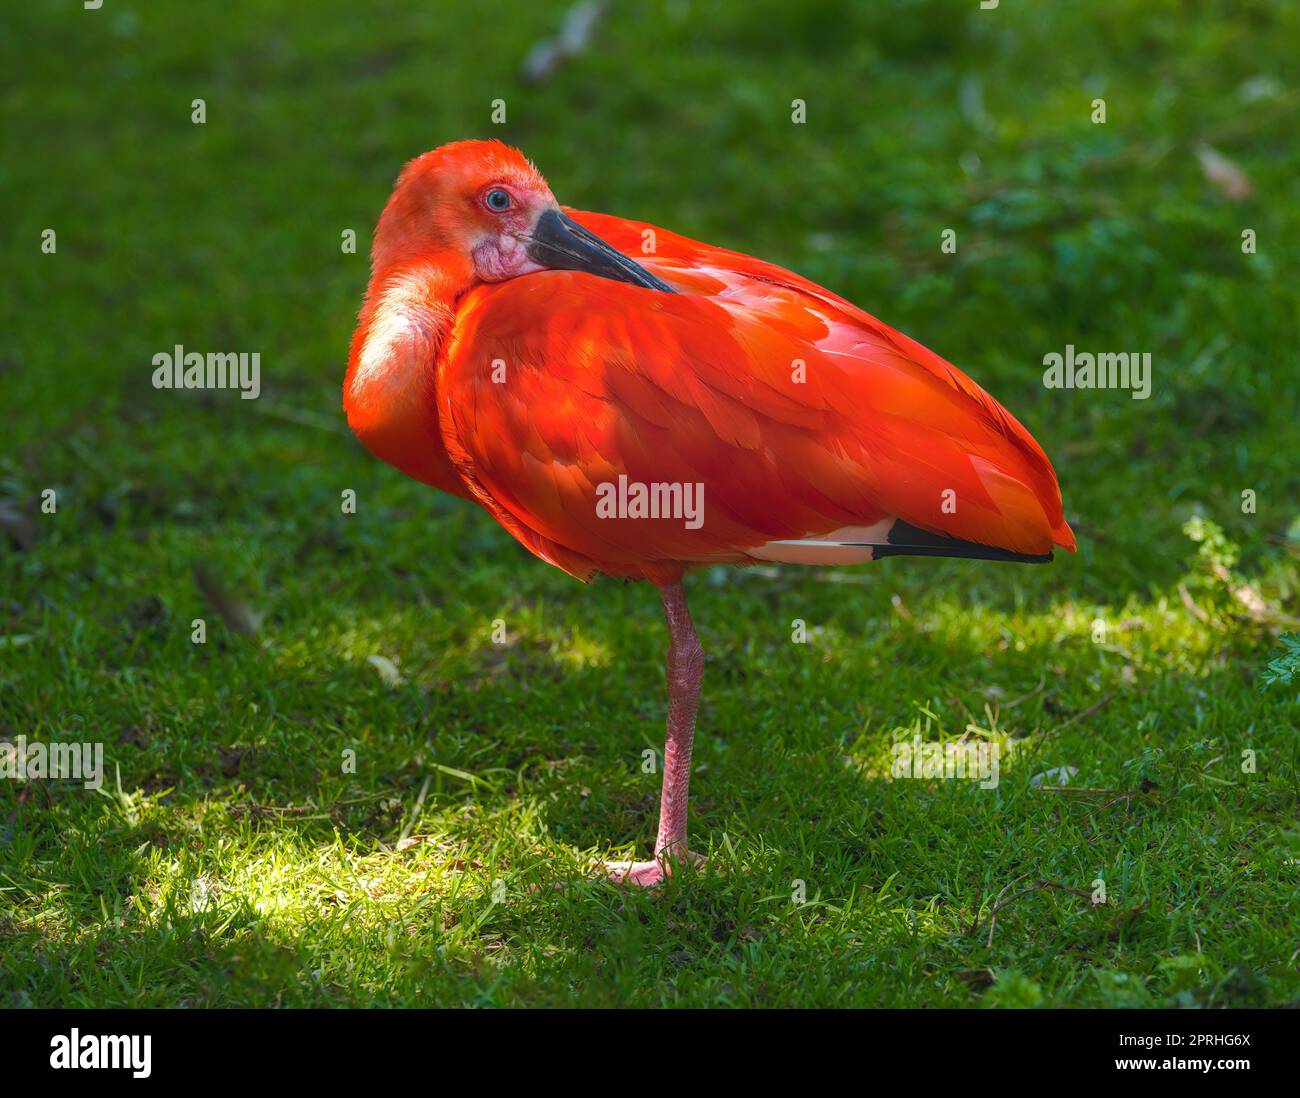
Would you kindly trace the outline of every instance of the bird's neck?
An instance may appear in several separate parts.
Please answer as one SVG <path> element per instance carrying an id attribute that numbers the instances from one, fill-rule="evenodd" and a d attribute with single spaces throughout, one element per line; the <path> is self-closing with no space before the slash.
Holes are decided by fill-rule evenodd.
<path id="1" fill-rule="evenodd" d="M 474 280 L 467 262 L 430 256 L 377 267 L 371 280 L 354 337 L 344 387 L 344 405 L 351 428 L 371 453 L 414 478 L 459 496 L 468 494 L 447 457 L 439 431 L 436 395 L 436 362 L 454 323 L 457 302 Z"/>

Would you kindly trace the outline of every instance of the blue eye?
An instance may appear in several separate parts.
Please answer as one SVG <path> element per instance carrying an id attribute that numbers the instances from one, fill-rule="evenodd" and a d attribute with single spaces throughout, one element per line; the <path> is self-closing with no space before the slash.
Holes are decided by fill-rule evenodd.
<path id="1" fill-rule="evenodd" d="M 502 189 L 494 189 L 485 196 L 485 202 L 488 208 L 495 212 L 502 212 L 508 209 L 512 203 L 511 195 L 506 191 Z"/>

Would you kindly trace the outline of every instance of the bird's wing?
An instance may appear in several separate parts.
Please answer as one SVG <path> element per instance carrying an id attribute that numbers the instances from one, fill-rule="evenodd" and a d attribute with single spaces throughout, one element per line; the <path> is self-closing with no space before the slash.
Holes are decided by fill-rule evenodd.
<path id="1" fill-rule="evenodd" d="M 446 450 L 473 494 L 528 547 L 577 575 L 596 571 L 670 579 L 683 563 L 764 559 L 764 545 L 828 537 L 867 542 L 897 519 L 916 532 L 1036 557 L 1072 543 L 1051 464 L 1026 430 L 990 396 L 940 357 L 820 287 L 770 264 L 691 242 L 654 227 L 570 211 L 574 216 L 680 291 L 664 294 L 573 272 L 545 272 L 475 289 L 464 299 L 438 367 L 437 400 Z M 609 499 L 631 500 L 620 486 L 644 485 L 676 513 L 656 517 L 609 513 Z M 654 254 L 641 251 L 645 228 L 656 233 Z M 699 515 L 681 513 L 698 501 Z"/>

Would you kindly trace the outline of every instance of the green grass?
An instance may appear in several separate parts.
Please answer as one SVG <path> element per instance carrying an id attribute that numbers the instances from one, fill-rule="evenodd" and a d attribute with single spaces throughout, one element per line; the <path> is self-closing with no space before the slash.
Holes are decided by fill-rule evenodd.
<path id="1" fill-rule="evenodd" d="M 561 5 L 151 4 L 108 1 L 98 13 L 53 1 L 20 6 L 1 45 L 5 291 L 0 297 L 0 375 L 6 408 L 0 494 L 35 524 L 35 544 L 0 548 L 0 736 L 106 743 L 105 791 L 64 783 L 0 783 L 0 1005 L 1262 1005 L 1300 1002 L 1297 683 L 1260 684 L 1287 620 L 1300 616 L 1298 423 L 1300 98 L 1294 85 L 1300 10 L 1287 2 L 1128 0 L 1056 5 L 929 0 L 888 4 L 616 5 L 590 52 L 538 88 L 519 84 L 519 60 L 560 21 Z M 402 160 L 443 141 L 499 135 L 535 158 L 563 202 L 637 217 L 781 262 L 851 298 L 964 367 L 1022 418 L 1054 458 L 1081 551 L 1046 568 L 903 559 L 843 572 L 706 570 L 687 584 L 707 661 L 691 825 L 709 866 L 645 895 L 588 880 L 589 857 L 649 853 L 659 778 L 641 772 L 642 752 L 662 745 L 664 633 L 652 588 L 604 581 L 586 588 L 529 557 L 481 511 L 402 479 L 350 440 L 339 407 L 343 361 L 367 271 L 364 243 Z M 174 345 L 262 352 L 263 397 L 154 391 L 150 358 Z M 1000 785 L 889 779 L 890 743 L 987 737 L 1004 747 Z M 1065 347 L 1152 352 L 1154 395 L 1044 390 L 1041 358 Z M 195 585 L 196 563 L 263 617 L 255 640 L 233 635 Z M 1203 176 L 1195 151 L 1203 141 L 1241 165 L 1254 194 L 1232 202 Z M 1063 765 L 1093 794 L 1035 789 L 1032 776 Z M 1245 583 L 1265 607 L 1253 617 L 1230 589 Z M 394 660 L 401 682 L 388 682 L 369 657 Z M 507 100 L 508 124 L 489 125 L 492 99 Z M 791 99 L 808 101 L 807 125 L 790 124 Z M 207 99 L 207 125 L 190 124 L 193 98 Z M 942 229 L 958 231 L 957 255 L 940 253 Z M 39 252 L 42 229 L 58 231 L 57 254 Z M 340 253 L 350 227 L 364 254 Z"/>

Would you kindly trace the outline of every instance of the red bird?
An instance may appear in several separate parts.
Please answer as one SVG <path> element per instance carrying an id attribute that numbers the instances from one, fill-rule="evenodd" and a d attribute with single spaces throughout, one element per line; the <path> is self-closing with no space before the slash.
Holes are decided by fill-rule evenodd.
<path id="1" fill-rule="evenodd" d="M 379 220 L 373 243 L 373 271 L 351 348 L 343 399 L 350 427 L 373 454 L 422 482 L 478 503 L 536 556 L 585 581 L 598 573 L 648 580 L 659 588 L 669 631 L 667 728 L 660 819 L 653 861 L 607 864 L 615 879 L 652 886 L 687 857 L 687 785 L 703 658 L 684 597 L 682 575 L 700 564 L 771 562 L 856 564 L 894 555 L 948 556 L 1034 563 L 1050 561 L 1054 545 L 1075 550 L 1052 464 L 1027 430 L 993 398 L 947 361 L 842 298 L 781 267 L 639 222 L 559 206 L 542 174 L 516 150 L 494 141 L 465 141 L 443 146 L 408 163 Z"/>

